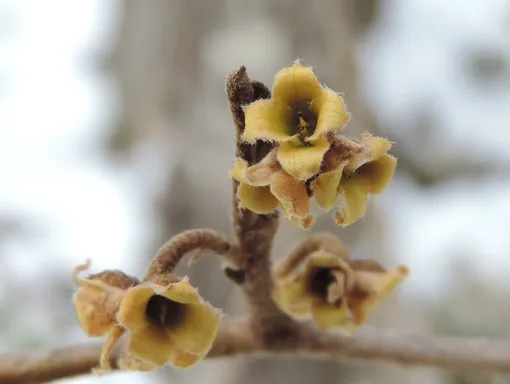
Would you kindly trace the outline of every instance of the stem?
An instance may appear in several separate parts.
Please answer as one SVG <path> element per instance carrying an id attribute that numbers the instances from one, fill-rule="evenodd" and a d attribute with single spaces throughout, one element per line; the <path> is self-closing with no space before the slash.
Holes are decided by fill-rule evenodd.
<path id="1" fill-rule="evenodd" d="M 238 355 L 262 354 L 279 356 L 333 359 L 351 359 L 407 365 L 418 365 L 469 371 L 481 370 L 506 373 L 510 373 L 510 341 L 503 341 L 480 338 L 464 338 L 440 337 L 429 335 L 406 335 L 383 329 L 365 327 L 354 337 L 323 331 L 301 324 L 297 329 L 297 337 L 285 340 L 281 339 L 272 345 L 262 344 L 253 331 L 251 322 L 246 319 L 229 323 L 222 327 L 207 358 L 230 357 Z M 70 346 L 55 350 L 32 352 L 25 354 L 0 354 L 0 383 L 5 384 L 35 384 L 89 373 L 92 368 L 96 367 L 101 351 L 101 343 Z"/>
<path id="2" fill-rule="evenodd" d="M 278 309 L 271 298 L 272 286 L 270 254 L 274 238 L 278 228 L 278 214 L 260 215 L 239 207 L 237 192 L 239 183 L 233 179 L 233 220 L 235 232 L 245 261 L 245 267 L 244 282 L 242 286 L 254 326 L 265 340 L 284 324 L 289 322 L 288 318 Z M 273 147 L 270 143 L 261 141 L 253 145 L 244 143 L 241 139 L 245 126 L 244 106 L 258 99 L 270 99 L 270 92 L 262 83 L 251 81 L 246 72 L 246 68 L 244 66 L 229 74 L 226 85 L 228 101 L 236 131 L 236 156 L 242 158 L 251 165 L 260 161 L 268 154 Z"/>
<path id="3" fill-rule="evenodd" d="M 157 253 L 146 274 L 144 281 L 153 280 L 159 277 L 171 274 L 181 260 L 188 252 L 194 251 L 198 252 L 193 255 L 194 260 L 204 253 L 209 252 L 213 252 L 222 256 L 229 263 L 238 268 L 242 267 L 242 263 L 241 252 L 239 246 L 226 237 L 214 231 L 206 229 L 195 229 L 183 232 L 175 236 L 164 244 Z"/>

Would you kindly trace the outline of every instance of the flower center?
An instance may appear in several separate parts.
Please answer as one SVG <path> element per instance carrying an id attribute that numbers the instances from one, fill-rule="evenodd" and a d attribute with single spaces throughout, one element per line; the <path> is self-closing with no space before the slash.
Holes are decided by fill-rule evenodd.
<path id="1" fill-rule="evenodd" d="M 174 326 L 182 322 L 186 314 L 186 305 L 184 304 L 173 301 L 161 295 L 154 295 L 148 300 L 146 308 L 146 314 L 149 322 L 159 327 L 164 327 L 166 328 Z"/>
<path id="2" fill-rule="evenodd" d="M 298 134 L 300 140 L 302 144 L 309 144 L 303 140 L 305 138 L 311 136 L 315 131 L 317 123 L 317 117 L 314 111 L 310 107 L 308 103 L 300 103 L 296 105 L 291 109 L 294 111 L 291 123 L 292 130 L 293 130 L 292 134 Z"/>
<path id="3" fill-rule="evenodd" d="M 326 299 L 328 295 L 328 292 L 330 285 L 336 282 L 336 279 L 331 269 L 332 268 L 317 268 L 312 271 L 310 275 L 309 286 L 312 293 L 317 296 L 321 298 Z"/>

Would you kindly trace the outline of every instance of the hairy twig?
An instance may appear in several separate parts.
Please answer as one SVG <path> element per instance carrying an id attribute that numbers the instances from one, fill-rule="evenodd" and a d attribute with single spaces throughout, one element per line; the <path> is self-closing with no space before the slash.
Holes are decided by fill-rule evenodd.
<path id="1" fill-rule="evenodd" d="M 424 365 L 459 370 L 487 370 L 501 372 L 510 372 L 510 342 L 476 338 L 454 338 L 406 335 L 376 328 L 366 327 L 354 337 L 326 332 L 304 325 L 298 325 L 295 337 L 268 345 L 261 342 L 253 331 L 251 321 L 241 320 L 227 324 L 221 329 L 212 349 L 206 358 L 215 358 L 254 354 L 333 359 L 352 359 L 412 365 Z M 102 345 L 93 343 L 67 347 L 43 352 L 35 352 L 22 355 L 10 354 L 0 355 L 0 383 L 5 384 L 34 384 L 82 374 L 88 374 L 97 364 Z"/>
<path id="2" fill-rule="evenodd" d="M 183 232 L 175 236 L 164 244 L 157 253 L 147 272 L 144 280 L 149 280 L 153 279 L 157 276 L 166 275 L 172 272 L 184 256 L 191 251 L 197 252 L 192 256 L 195 258 L 206 252 L 213 252 L 223 257 L 228 263 L 237 268 L 243 268 L 243 260 L 241 256 L 241 251 L 238 245 L 226 237 L 214 231 L 206 229 L 196 229 Z"/>
<path id="3" fill-rule="evenodd" d="M 270 257 L 271 248 L 278 224 L 278 214 L 264 215 L 259 215 L 239 207 L 237 196 L 238 184 L 234 179 L 233 183 L 234 217 L 234 227 L 237 238 L 245 259 L 244 282 L 241 286 L 245 295 L 250 314 L 263 340 L 270 339 L 282 325 L 288 323 L 287 317 L 279 311 L 271 298 L 272 283 Z M 236 131 L 237 147 L 236 156 L 240 157 L 252 164 L 262 160 L 272 148 L 271 143 L 261 142 L 253 145 L 242 142 L 241 137 L 245 127 L 243 107 L 248 104 L 258 99 L 270 97 L 270 92 L 261 82 L 250 81 L 244 66 L 229 74 L 226 85 L 227 96 Z"/>

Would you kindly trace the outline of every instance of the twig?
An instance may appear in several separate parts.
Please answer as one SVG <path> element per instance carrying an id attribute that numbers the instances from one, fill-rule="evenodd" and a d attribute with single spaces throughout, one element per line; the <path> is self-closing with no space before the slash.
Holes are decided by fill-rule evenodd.
<path id="1" fill-rule="evenodd" d="M 366 327 L 355 337 L 329 333 L 303 325 L 298 326 L 296 337 L 278 342 L 271 345 L 262 345 L 252 330 L 251 323 L 244 320 L 231 323 L 221 330 L 207 358 L 214 358 L 256 354 L 329 359 L 351 359 L 409 365 L 420 365 L 459 370 L 484 370 L 496 372 L 510 372 L 510 342 L 478 338 L 455 338 L 405 335 L 387 330 Z M 5 384 L 34 384 L 89 373 L 97 364 L 101 349 L 101 344 L 85 344 L 41 352 L 35 352 L 22 355 L 10 354 L 0 355 L 0 383 Z"/>
<path id="2" fill-rule="evenodd" d="M 148 280 L 152 279 L 156 276 L 166 275 L 172 272 L 180 261 L 188 252 L 194 251 L 198 252 L 193 255 L 194 259 L 206 252 L 213 252 L 221 256 L 232 265 L 237 268 L 242 268 L 243 261 L 239 246 L 226 237 L 214 231 L 206 229 L 196 229 L 183 232 L 175 236 L 164 244 L 157 253 L 145 276 L 144 280 Z"/>
<path id="3" fill-rule="evenodd" d="M 233 219 L 235 232 L 241 249 L 245 258 L 245 265 L 244 282 L 241 286 L 243 290 L 254 326 L 259 327 L 255 331 L 259 333 L 262 340 L 270 341 L 275 333 L 283 326 L 288 325 L 289 320 L 276 306 L 271 298 L 272 285 L 270 255 L 272 244 L 278 225 L 278 214 L 264 215 L 259 215 L 239 207 L 237 196 L 238 184 L 234 179 L 233 184 Z M 249 80 L 245 66 L 229 74 L 226 85 L 227 98 L 236 130 L 237 147 L 236 156 L 240 157 L 252 164 L 262 160 L 272 148 L 272 144 L 262 141 L 254 145 L 243 143 L 240 139 L 245 127 L 243 107 L 248 104 L 258 99 L 270 97 L 270 92 L 262 83 Z"/>

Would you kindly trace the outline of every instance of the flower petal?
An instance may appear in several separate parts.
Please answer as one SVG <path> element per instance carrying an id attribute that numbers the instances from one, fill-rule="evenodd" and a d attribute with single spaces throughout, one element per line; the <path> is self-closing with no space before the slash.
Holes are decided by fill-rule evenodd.
<path id="1" fill-rule="evenodd" d="M 236 158 L 234 165 L 230 173 L 232 178 L 237 181 L 258 187 L 263 186 L 268 186 L 271 182 L 272 175 L 276 172 L 281 169 L 281 167 L 277 160 L 277 149 L 274 149 L 267 154 L 260 162 L 248 167 L 248 164 L 243 158 Z"/>
<path id="2" fill-rule="evenodd" d="M 309 204 L 309 198 L 306 186 L 306 184 L 295 179 L 289 174 L 282 170 L 277 173 L 273 176 L 273 181 L 270 188 L 273 195 L 277 198 L 286 214 L 291 217 L 295 217 L 304 218 L 309 216 L 310 205 Z"/>
<path id="3" fill-rule="evenodd" d="M 257 140 L 277 141 L 277 142 L 290 140 L 294 135 L 288 123 L 288 111 L 286 107 L 277 105 L 273 100 L 258 100 L 248 105 L 245 109 L 245 129 L 242 135 L 241 139 L 246 142 L 253 143 Z"/>
<path id="4" fill-rule="evenodd" d="M 272 298 L 275 303 L 281 311 L 296 319 L 306 319 L 310 317 L 311 309 L 311 302 L 308 300 L 302 300 L 298 302 L 292 303 L 286 300 L 284 291 L 280 288 L 278 288 L 273 290 L 272 294 Z"/>
<path id="5" fill-rule="evenodd" d="M 310 254 L 307 264 L 304 271 L 309 271 L 318 268 L 340 268 L 349 272 L 351 269 L 348 263 L 349 257 L 348 253 L 338 255 L 327 252 L 321 251 L 317 251 Z"/>
<path id="6" fill-rule="evenodd" d="M 313 141 L 326 134 L 329 132 L 337 132 L 343 129 L 343 127 L 350 121 L 350 114 L 346 111 L 346 107 L 344 101 L 340 95 L 330 90 L 323 90 L 320 95 L 320 96 L 313 100 L 312 107 L 317 115 L 318 117 L 316 128 L 313 134 L 305 139 L 308 141 Z"/>
<path id="7" fill-rule="evenodd" d="M 170 364 L 175 367 L 182 368 L 186 368 L 191 366 L 195 364 L 202 359 L 202 357 L 198 355 L 184 351 L 180 350 L 177 350 L 170 359 Z"/>
<path id="8" fill-rule="evenodd" d="M 215 338 L 218 331 L 221 317 L 221 312 L 207 303 L 203 304 L 191 304 L 187 306 L 185 316 L 181 323 L 171 328 L 168 333 L 169 337 L 175 342 L 178 347 L 184 351 L 194 354 L 201 355 L 205 354 L 210 348 Z"/>
<path id="9" fill-rule="evenodd" d="M 355 270 L 354 273 L 357 287 L 361 290 L 367 292 L 377 293 L 377 298 L 381 300 L 387 297 L 397 285 L 401 283 L 409 274 L 409 269 L 403 265 L 394 270 L 387 272 L 372 272 Z"/>
<path id="10" fill-rule="evenodd" d="M 343 165 L 339 166 L 336 170 L 331 172 L 320 174 L 311 184 L 311 188 L 318 204 L 323 210 L 329 211 L 335 204 L 337 200 L 338 196 L 338 187 L 343 174 L 343 170 L 346 163 Z"/>
<path id="11" fill-rule="evenodd" d="M 117 315 L 117 319 L 124 327 L 128 328 L 133 332 L 145 328 L 149 326 L 148 320 L 146 314 L 146 306 L 150 298 L 156 294 L 150 285 L 142 284 L 143 285 L 136 286 L 127 290 L 121 302 Z"/>
<path id="12" fill-rule="evenodd" d="M 296 146 L 290 142 L 282 143 L 280 144 L 277 152 L 278 160 L 284 170 L 298 180 L 305 181 L 307 180 L 319 172 L 323 158 L 330 146 L 330 145 L 325 135 L 319 139 L 315 145 L 309 146 Z"/>
<path id="13" fill-rule="evenodd" d="M 238 195 L 240 206 L 258 214 L 269 214 L 273 212 L 277 209 L 279 203 L 276 197 L 271 192 L 270 187 L 254 187 L 244 183 L 240 183 L 238 190 Z"/>
<path id="14" fill-rule="evenodd" d="M 321 302 L 316 302 L 312 307 L 312 314 L 313 320 L 316 325 L 321 328 L 331 328 L 342 327 L 349 323 L 351 314 L 346 304 L 346 300 L 342 300 L 341 306 L 339 307 Z"/>
<path id="15" fill-rule="evenodd" d="M 357 221 L 362 217 L 363 217 L 366 211 L 368 198 L 366 193 L 355 185 L 343 185 L 341 183 L 338 190 L 342 201 L 342 206 L 336 211 L 336 221 L 339 226 L 347 226 Z"/>
<path id="16" fill-rule="evenodd" d="M 346 184 L 355 184 L 369 194 L 380 194 L 387 188 L 391 181 L 395 172 L 397 163 L 397 159 L 390 155 L 384 155 L 378 159 L 365 164 L 364 164 L 355 170 L 350 179 Z"/>
<path id="17" fill-rule="evenodd" d="M 322 94 L 323 90 L 311 67 L 304 67 L 299 62 L 295 62 L 295 64 L 291 67 L 284 68 L 277 73 L 272 90 L 272 97 L 276 103 L 283 105 L 290 106 L 295 103 L 300 102 L 311 102 L 316 99 Z"/>
<path id="18" fill-rule="evenodd" d="M 230 171 L 230 176 L 235 180 L 239 182 L 245 183 L 247 182 L 246 177 L 246 171 L 248 167 L 248 164 L 244 159 L 237 157 L 231 170 Z"/>
<path id="19" fill-rule="evenodd" d="M 357 154 L 347 166 L 346 169 L 350 171 L 354 171 L 363 165 L 378 159 L 385 155 L 391 148 L 392 145 L 390 141 L 384 138 L 378 137 L 373 136 L 367 133 L 365 133 L 362 138 L 361 143 L 362 151 Z"/>
<path id="20" fill-rule="evenodd" d="M 373 153 L 372 154 L 372 159 L 377 159 L 386 154 L 392 147 L 392 143 L 388 139 L 374 136 L 366 132 L 362 137 L 362 143 L 370 145 L 372 148 Z"/>
<path id="21" fill-rule="evenodd" d="M 354 269 L 355 281 L 355 286 L 354 291 L 356 294 L 349 297 L 348 304 L 352 311 L 354 323 L 360 325 L 364 323 L 369 313 L 377 303 L 385 299 L 393 290 L 398 284 L 402 282 L 409 273 L 408 267 L 402 266 L 390 272 L 380 271 L 370 271 Z M 354 262 L 352 268 L 363 267 L 363 260 L 360 260 L 360 263 Z"/>
<path id="22" fill-rule="evenodd" d="M 177 302 L 183 304 L 199 304 L 203 302 L 199 294 L 197 289 L 190 284 L 186 278 L 179 281 L 175 283 L 171 283 L 167 288 L 162 291 L 158 293 L 172 301 Z"/>
<path id="23" fill-rule="evenodd" d="M 160 366 L 166 364 L 171 357 L 175 354 L 178 347 L 161 332 L 151 327 L 146 327 L 148 328 L 138 330 L 131 332 L 129 344 L 129 351 L 134 357 L 144 361 L 152 362 Z"/>

